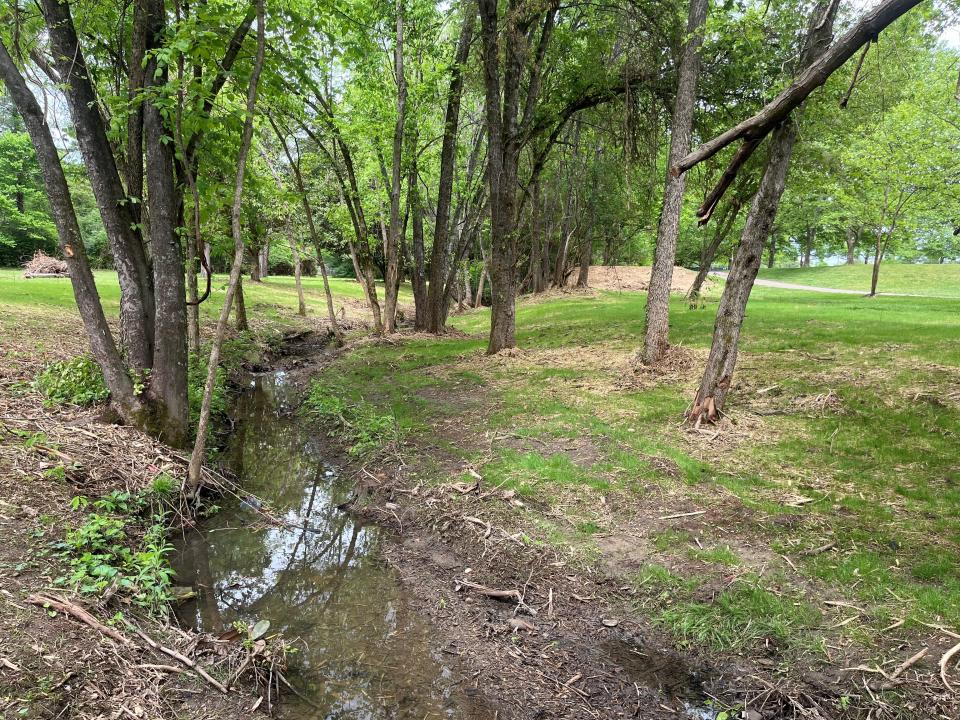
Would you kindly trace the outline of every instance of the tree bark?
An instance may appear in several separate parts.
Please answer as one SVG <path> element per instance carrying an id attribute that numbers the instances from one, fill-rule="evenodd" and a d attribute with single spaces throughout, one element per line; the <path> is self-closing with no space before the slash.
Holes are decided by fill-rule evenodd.
<path id="1" fill-rule="evenodd" d="M 55 0 L 40 0 L 57 72 L 62 80 L 79 146 L 110 244 L 121 288 L 121 324 L 123 340 L 130 363 L 138 370 L 150 368 L 153 362 L 153 346 L 154 300 L 149 269 L 142 239 L 121 181 L 83 53 L 75 29 L 69 4 Z"/>
<path id="2" fill-rule="evenodd" d="M 396 110 L 390 183 L 390 225 L 384 248 L 386 267 L 384 275 L 385 288 L 384 321 L 386 333 L 394 333 L 396 329 L 397 304 L 400 278 L 400 265 L 399 248 L 403 225 L 401 220 L 400 203 L 402 172 L 402 160 L 406 115 L 407 86 L 404 71 L 404 37 L 403 0 L 398 0 L 396 7 L 396 27 L 394 51 L 394 73 L 397 86 Z"/>
<path id="3" fill-rule="evenodd" d="M 306 305 L 302 283 L 302 266 L 301 257 L 297 241 L 289 231 L 289 221 L 288 224 L 288 236 L 294 267 L 295 283 L 298 299 L 298 316 L 306 317 L 307 312 Z"/>
<path id="4" fill-rule="evenodd" d="M 577 285 L 578 288 L 584 288 L 588 287 L 589 273 L 589 269 L 591 264 L 593 247 L 592 238 L 588 235 L 583 237 L 581 241 L 580 264 Z"/>
<path id="5" fill-rule="evenodd" d="M 414 295 L 415 309 L 415 317 L 414 326 L 416 331 L 425 331 L 428 326 L 428 302 L 427 297 L 428 291 L 426 277 L 424 235 L 423 209 L 419 188 L 418 166 L 415 150 L 412 155 L 408 177 L 408 198 L 407 202 L 408 210 L 412 218 L 412 263 L 410 263 L 410 277 Z"/>
<path id="6" fill-rule="evenodd" d="M 775 232 L 771 232 L 767 247 L 767 268 L 774 268 L 777 245 L 776 234 Z"/>
<path id="7" fill-rule="evenodd" d="M 173 144 L 168 141 L 168 132 L 161 113 L 162 89 L 167 83 L 168 73 L 166 66 L 159 66 L 154 52 L 150 52 L 144 74 L 146 89 L 155 91 L 157 98 L 143 104 L 144 138 L 147 151 L 147 176 L 155 307 L 154 352 L 149 387 L 149 395 L 155 407 L 155 430 L 165 442 L 175 447 L 184 446 L 188 439 L 189 409 L 187 387 L 188 355 L 186 333 L 186 303 L 184 265 L 178 233 L 178 209 L 181 200 L 175 185 Z M 164 0 L 144 0 L 146 19 L 148 52 L 162 49 L 165 24 Z"/>
<path id="8" fill-rule="evenodd" d="M 249 324 L 245 304 L 245 300 L 243 288 L 242 275 L 236 284 L 235 298 L 236 312 L 236 329 L 240 332 L 245 332 L 249 330 Z"/>
<path id="9" fill-rule="evenodd" d="M 464 66 L 468 59 L 476 17 L 475 9 L 471 2 L 464 2 L 464 16 L 453 64 L 450 71 L 451 77 L 447 97 L 441 153 L 434 236 L 427 293 L 427 329 L 433 333 L 441 333 L 445 324 L 444 301 L 444 285 L 452 251 L 450 233 L 450 213 L 456 156 L 460 109 L 464 82 L 463 77 Z"/>
<path id="10" fill-rule="evenodd" d="M 788 119 L 777 128 L 771 139 L 769 158 L 758 190 L 753 200 L 740 243 L 730 270 L 718 310 L 710 353 L 698 392 L 687 414 L 688 420 L 698 426 L 705 421 L 714 422 L 723 411 L 736 363 L 739 338 L 750 294 L 760 266 L 764 246 L 775 221 L 777 210 L 785 185 L 797 132 L 795 119 Z M 811 16 L 807 36 L 800 60 L 801 72 L 812 65 L 829 45 L 837 9 L 837 0 L 819 0 Z"/>
<path id="11" fill-rule="evenodd" d="M 66 178 L 45 115 L 5 47 L 0 40 L 0 76 L 22 119 L 34 147 L 58 236 L 60 248 L 70 270 L 70 278 L 78 308 L 94 356 L 103 373 L 106 385 L 111 395 L 111 402 L 126 422 L 139 423 L 144 409 L 134 390 L 133 383 L 121 356 L 106 320 L 86 253 Z"/>
<path id="12" fill-rule="evenodd" d="M 644 347 L 642 358 L 645 364 L 652 365 L 661 362 L 669 347 L 669 302 L 686 178 L 685 174 L 675 175 L 668 168 L 663 203 L 648 290 L 644 326 Z M 677 92 L 671 127 L 671 145 L 668 165 L 672 166 L 690 151 L 694 107 L 696 103 L 696 89 L 699 70 L 699 51 L 708 10 L 708 0 L 690 0 L 685 42 L 679 64 Z"/>
<path id="13" fill-rule="evenodd" d="M 215 385 L 220 353 L 227 326 L 234 291 L 240 287 L 245 248 L 240 221 L 243 186 L 246 164 L 253 133 L 253 125 L 259 80 L 263 65 L 265 52 L 265 31 L 264 0 L 257 0 L 256 8 L 257 20 L 257 50 L 248 88 L 245 119 L 239 152 L 231 218 L 231 227 L 234 244 L 234 256 L 223 305 L 220 313 L 208 363 L 208 369 L 195 442 L 188 469 L 187 494 L 193 496 L 199 491 L 201 480 L 201 469 L 205 454 L 205 444 L 210 415 L 212 397 Z"/>
<path id="14" fill-rule="evenodd" d="M 847 229 L 845 238 L 847 251 L 846 260 L 846 265 L 852 265 L 856 264 L 857 258 L 856 250 L 859 243 L 862 228 L 858 227 L 849 227 Z"/>

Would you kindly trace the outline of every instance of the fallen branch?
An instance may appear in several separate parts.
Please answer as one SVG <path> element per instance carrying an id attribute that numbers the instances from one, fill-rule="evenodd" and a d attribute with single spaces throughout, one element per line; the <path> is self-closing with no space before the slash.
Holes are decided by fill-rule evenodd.
<path id="1" fill-rule="evenodd" d="M 138 629 L 135 631 L 151 648 L 177 660 L 195 672 L 206 681 L 222 693 L 228 695 L 229 689 L 214 678 L 205 670 L 192 660 L 183 655 L 177 651 L 158 644 L 154 640 Z"/>
<path id="2" fill-rule="evenodd" d="M 134 647 L 135 643 L 116 630 L 101 623 L 83 608 L 59 596 L 52 595 L 32 594 L 26 599 L 27 603 L 43 607 L 48 607 L 75 618 L 95 629 L 102 634 L 125 646 Z"/>
<path id="3" fill-rule="evenodd" d="M 492 527 L 490 523 L 474 517 L 464 515 L 463 518 L 464 521 L 478 525 L 485 528 L 485 531 L 483 536 L 485 540 L 490 537 L 492 531 Z"/>
<path id="4" fill-rule="evenodd" d="M 825 544 L 819 547 L 808 550 L 801 553 L 801 556 L 808 557 L 817 555 L 832 549 L 836 546 L 836 541 Z"/>
<path id="5" fill-rule="evenodd" d="M 457 581 L 459 585 L 470 589 L 484 596 L 500 600 L 514 599 L 518 601 L 522 600 L 520 592 L 516 590 L 498 590 L 462 579 Z"/>
<path id="6" fill-rule="evenodd" d="M 943 654 L 939 663 L 940 676 L 946 688 L 953 693 L 954 689 L 947 679 L 946 671 L 949 663 L 952 658 L 960 649 L 960 643 L 957 643 Z"/>
<path id="7" fill-rule="evenodd" d="M 697 511 L 681 513 L 674 514 L 666 516 L 662 516 L 657 519 L 661 520 L 668 520 L 689 517 L 697 516 L 702 515 L 707 513 L 706 509 L 701 511 Z"/>
<path id="8" fill-rule="evenodd" d="M 890 675 L 891 680 L 898 678 L 901 674 L 928 654 L 929 650 L 929 647 L 925 647 L 909 658 L 894 670 Z"/>

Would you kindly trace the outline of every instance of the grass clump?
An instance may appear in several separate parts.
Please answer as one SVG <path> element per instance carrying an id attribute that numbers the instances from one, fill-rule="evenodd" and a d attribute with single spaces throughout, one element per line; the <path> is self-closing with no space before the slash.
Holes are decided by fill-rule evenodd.
<path id="1" fill-rule="evenodd" d="M 46 366 L 34 379 L 33 387 L 44 395 L 48 404 L 67 404 L 83 406 L 106 400 L 109 395 L 101 370 L 93 358 L 88 355 L 82 355 L 71 359 L 54 362 Z"/>
<path id="2" fill-rule="evenodd" d="M 798 636 L 799 631 L 814 624 L 820 618 L 815 609 L 807 603 L 777 594 L 761 586 L 758 580 L 745 578 L 720 594 L 712 603 L 689 601 L 664 609 L 659 620 L 687 645 L 707 645 L 718 650 L 735 650 L 766 639 L 781 645 L 787 645 Z"/>
<path id="3" fill-rule="evenodd" d="M 393 414 L 383 412 L 378 408 L 364 401 L 352 403 L 331 391 L 326 385 L 318 381 L 313 383 L 303 404 L 303 412 L 310 417 L 332 423 L 336 426 L 332 433 L 338 435 L 349 444 L 348 451 L 351 456 L 357 458 L 368 458 L 377 454 L 389 446 L 399 444 L 404 434 L 403 430 Z"/>
<path id="4" fill-rule="evenodd" d="M 69 573 L 55 579 L 53 584 L 70 587 L 81 594 L 100 595 L 115 591 L 127 596 L 134 604 L 157 614 L 163 614 L 171 597 L 173 571 L 168 560 L 173 549 L 167 538 L 167 513 L 162 507 L 162 500 L 169 494 L 167 482 L 159 482 L 147 492 L 135 495 L 128 492 L 116 491 L 92 502 L 84 497 L 75 497 L 71 504 L 75 511 L 91 509 L 80 524 L 66 532 L 64 539 L 54 545 L 54 550 L 68 565 Z"/>

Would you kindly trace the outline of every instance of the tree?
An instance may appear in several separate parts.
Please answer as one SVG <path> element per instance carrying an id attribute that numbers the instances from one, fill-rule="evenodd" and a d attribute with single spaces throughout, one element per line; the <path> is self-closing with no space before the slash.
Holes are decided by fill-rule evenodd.
<path id="1" fill-rule="evenodd" d="M 736 363 L 739 337 L 749 296 L 760 265 L 764 248 L 774 223 L 780 199 L 783 194 L 797 132 L 795 120 L 788 119 L 777 127 L 771 138 L 769 156 L 759 188 L 753 200 L 740 243 L 728 276 L 718 310 L 712 345 L 698 392 L 687 414 L 688 420 L 698 425 L 704 421 L 715 421 L 721 413 Z M 830 43 L 837 6 L 836 0 L 820 0 L 811 15 L 799 62 L 799 68 L 802 74 L 822 55 Z"/>
<path id="2" fill-rule="evenodd" d="M 685 175 L 674 175 L 668 169 L 689 152 L 690 147 L 699 63 L 698 53 L 708 9 L 708 0 L 690 0 L 685 39 L 678 68 L 677 91 L 671 127 L 671 140 L 665 191 L 648 291 L 644 327 L 644 339 L 643 362 L 651 365 L 662 360 L 669 346 L 669 301 L 686 179 Z"/>

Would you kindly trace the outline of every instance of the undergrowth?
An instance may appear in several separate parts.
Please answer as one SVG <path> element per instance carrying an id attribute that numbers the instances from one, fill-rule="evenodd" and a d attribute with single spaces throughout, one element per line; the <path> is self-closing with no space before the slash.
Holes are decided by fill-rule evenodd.
<path id="1" fill-rule="evenodd" d="M 46 404 L 67 404 L 83 406 L 106 400 L 109 395 L 101 370 L 92 357 L 87 354 L 69 359 L 50 363 L 34 378 L 33 387 L 46 397 Z"/>
<path id="2" fill-rule="evenodd" d="M 136 605 L 156 614 L 164 614 L 171 595 L 173 571 L 168 560 L 174 548 L 167 539 L 169 510 L 167 501 L 176 492 L 176 482 L 161 473 L 149 490 L 137 494 L 121 491 L 114 491 L 96 500 L 75 496 L 70 504 L 76 512 L 88 511 L 82 521 L 66 533 L 63 540 L 53 545 L 53 551 L 68 564 L 69 572 L 55 579 L 53 584 L 71 588 L 80 594 L 95 595 L 121 594 Z"/>
<path id="3" fill-rule="evenodd" d="M 368 458 L 375 455 L 391 445 L 396 445 L 402 440 L 404 433 L 393 414 L 383 412 L 372 404 L 362 401 L 351 403 L 330 391 L 328 387 L 318 381 L 312 384 L 301 409 L 308 417 L 332 423 L 336 426 L 331 431 L 349 444 L 348 453 L 355 458 Z"/>

